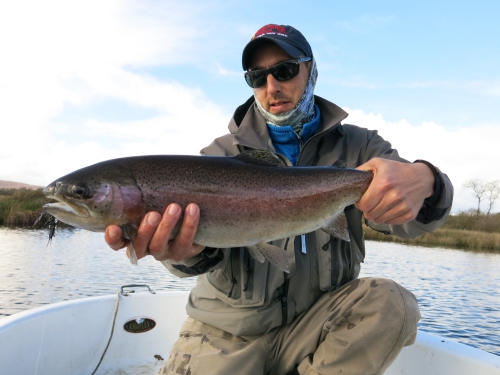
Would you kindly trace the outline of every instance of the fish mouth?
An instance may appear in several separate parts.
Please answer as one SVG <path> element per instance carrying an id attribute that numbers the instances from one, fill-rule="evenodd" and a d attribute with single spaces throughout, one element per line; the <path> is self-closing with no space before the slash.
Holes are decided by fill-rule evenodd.
<path id="1" fill-rule="evenodd" d="M 57 217 L 58 214 L 66 216 L 68 215 L 81 217 L 82 218 L 87 218 L 91 216 L 90 211 L 86 205 L 79 202 L 67 199 L 68 198 L 64 199 L 64 197 L 48 196 L 46 198 L 54 199 L 58 202 L 45 204 L 43 207 L 47 212 Z"/>

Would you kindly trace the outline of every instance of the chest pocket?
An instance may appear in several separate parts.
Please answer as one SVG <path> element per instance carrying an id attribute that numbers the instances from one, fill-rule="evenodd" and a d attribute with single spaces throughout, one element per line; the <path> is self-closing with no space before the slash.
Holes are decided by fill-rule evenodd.
<path id="1" fill-rule="evenodd" d="M 351 242 L 346 242 L 333 237 L 321 231 L 316 232 L 317 239 L 318 259 L 319 288 L 323 291 L 329 291 L 334 289 L 359 276 L 360 268 L 360 264 L 364 259 L 364 245 L 362 225 L 362 213 L 352 205 L 344 210 L 347 220 Z"/>
<path id="2" fill-rule="evenodd" d="M 266 295 L 271 295 L 284 281 L 284 276 L 282 272 L 271 265 L 268 262 L 260 263 L 250 256 L 245 247 L 226 249 L 225 263 L 223 267 L 206 274 L 206 278 L 211 288 L 211 292 L 219 299 L 231 306 L 238 308 L 262 306 L 265 303 Z"/>

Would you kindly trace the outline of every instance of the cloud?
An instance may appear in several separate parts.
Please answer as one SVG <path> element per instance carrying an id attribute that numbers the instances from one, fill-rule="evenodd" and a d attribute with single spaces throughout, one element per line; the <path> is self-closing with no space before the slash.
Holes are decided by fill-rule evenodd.
<path id="1" fill-rule="evenodd" d="M 152 76 L 131 72 L 135 67 L 192 63 L 198 61 L 200 53 L 210 49 L 210 43 L 200 38 L 204 18 L 199 16 L 206 11 L 203 5 L 175 2 L 101 1 L 71 2 L 63 1 L 35 1 L 1 2 L 0 7 L 0 48 L 2 55 L 0 62 L 0 122 L 2 126 L 2 149 L 0 153 L 0 178 L 44 185 L 62 173 L 104 158 L 122 156 L 126 153 L 168 153 L 168 148 L 159 141 L 161 136 L 183 153 L 197 153 L 201 146 L 198 137 L 205 135 L 208 129 L 225 129 L 229 116 L 223 113 L 198 90 L 187 88 L 176 82 L 165 83 Z M 79 126 L 54 121 L 67 105 L 82 106 L 111 99 L 129 106 L 155 109 L 159 114 L 143 123 L 106 123 L 88 118 Z M 135 138 L 112 144 L 111 140 L 127 136 Z M 150 132 L 147 136 L 138 136 L 142 132 Z"/>
<path id="2" fill-rule="evenodd" d="M 484 93 L 494 96 L 500 95 L 500 84 L 494 81 L 468 80 L 470 81 L 458 80 L 415 80 L 415 81 L 399 83 L 394 86 L 397 88 L 422 89 L 434 88 L 475 92 L 483 94 Z"/>
<path id="3" fill-rule="evenodd" d="M 352 110 L 348 108 L 343 108 L 350 114 L 344 122 L 353 124 L 371 129 L 376 129 L 383 138 L 389 141 L 399 152 L 402 157 L 411 161 L 418 159 L 427 160 L 435 165 L 448 175 L 454 185 L 455 193 L 453 211 L 466 210 L 475 206 L 475 199 L 469 191 L 462 188 L 463 182 L 468 179 L 477 178 L 487 181 L 500 180 L 500 171 L 496 166 L 500 165 L 500 153 L 494 153 L 490 151 L 498 148 L 498 139 L 500 139 L 500 124 L 486 123 L 451 131 L 433 122 L 424 122 L 418 125 L 414 125 L 403 119 L 396 122 L 387 122 L 381 114 L 365 113 L 360 110 Z"/>
<path id="4" fill-rule="evenodd" d="M 230 70 L 224 67 L 219 63 L 217 63 L 217 73 L 223 76 L 227 76 L 240 78 L 241 79 L 243 75 L 242 71 L 236 71 Z"/>

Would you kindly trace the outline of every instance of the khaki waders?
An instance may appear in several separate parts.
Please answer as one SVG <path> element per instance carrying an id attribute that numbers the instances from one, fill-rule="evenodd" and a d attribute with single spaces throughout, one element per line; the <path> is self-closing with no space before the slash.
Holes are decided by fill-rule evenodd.
<path id="1" fill-rule="evenodd" d="M 174 345 L 165 367 L 160 370 L 159 375 L 262 375 L 266 374 L 283 375 L 295 373 L 304 374 L 382 375 L 404 346 L 410 345 L 415 341 L 420 315 L 417 302 L 413 294 L 392 280 L 377 278 L 364 278 L 350 281 L 337 290 L 325 293 L 309 310 L 299 315 L 289 324 L 273 329 L 269 333 L 256 337 L 246 337 L 236 336 L 189 317 L 182 326 L 179 339 Z"/>

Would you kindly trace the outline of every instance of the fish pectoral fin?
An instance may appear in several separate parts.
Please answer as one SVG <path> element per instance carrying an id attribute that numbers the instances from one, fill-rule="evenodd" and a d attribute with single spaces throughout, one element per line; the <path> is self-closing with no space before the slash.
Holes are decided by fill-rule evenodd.
<path id="1" fill-rule="evenodd" d="M 350 238 L 348 229 L 347 220 L 345 215 L 342 211 L 341 213 L 335 216 L 326 223 L 327 224 L 320 229 L 331 235 L 347 242 L 350 242 Z"/>
<path id="2" fill-rule="evenodd" d="M 285 250 L 273 245 L 262 242 L 262 243 L 247 247 L 250 254 L 253 257 L 258 261 L 262 263 L 267 259 L 272 265 L 283 271 L 288 273 L 290 272 L 287 252 Z"/>
<path id="3" fill-rule="evenodd" d="M 288 159 L 282 155 L 274 153 L 270 151 L 266 150 L 254 149 L 256 150 L 248 150 L 244 151 L 235 157 L 244 161 L 254 163 L 267 165 L 271 166 L 282 167 L 290 166 L 292 165 Z"/>
<path id="4" fill-rule="evenodd" d="M 121 228 L 123 232 L 124 238 L 129 240 L 130 241 L 128 247 L 130 258 L 130 260 L 131 264 L 136 265 L 138 264 L 138 261 L 134 244 L 134 242 L 137 236 L 137 229 L 135 226 L 131 225 L 122 225 Z"/>

